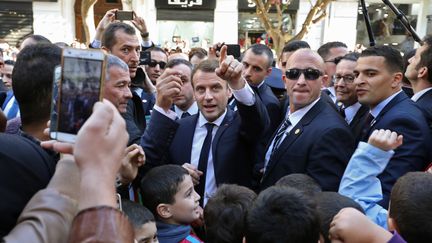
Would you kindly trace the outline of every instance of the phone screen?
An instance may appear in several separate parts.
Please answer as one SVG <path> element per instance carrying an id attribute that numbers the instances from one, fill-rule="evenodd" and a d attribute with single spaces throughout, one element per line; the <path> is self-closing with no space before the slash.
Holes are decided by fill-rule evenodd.
<path id="1" fill-rule="evenodd" d="M 115 19 L 118 20 L 133 20 L 133 12 L 131 11 L 125 11 L 119 10 L 117 11 L 116 11 L 115 15 Z"/>
<path id="2" fill-rule="evenodd" d="M 58 97 L 59 90 L 58 90 L 61 78 L 61 66 L 59 65 L 55 67 L 54 72 L 53 82 L 52 91 L 51 112 L 50 119 L 50 137 L 53 139 L 57 139 L 57 115 L 58 117 L 57 111 Z"/>
<path id="3" fill-rule="evenodd" d="M 104 63 L 103 60 L 97 60 L 63 55 L 62 72 L 62 78 L 60 88 L 60 103 L 57 126 L 58 136 L 62 133 L 69 134 L 77 134 L 78 131 L 91 114 L 93 106 L 96 102 L 100 100 L 101 94 L 101 87 L 103 67 Z"/>

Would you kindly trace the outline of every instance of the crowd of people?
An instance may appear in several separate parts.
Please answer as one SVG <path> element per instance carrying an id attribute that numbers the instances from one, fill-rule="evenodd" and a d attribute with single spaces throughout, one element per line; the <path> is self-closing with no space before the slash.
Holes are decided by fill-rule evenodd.
<path id="1" fill-rule="evenodd" d="M 246 49 L 238 59 L 228 54 L 226 45 L 219 43 L 208 49 L 196 48 L 187 53 L 168 53 L 150 40 L 144 19 L 136 15 L 130 23 L 115 21 L 115 9 L 108 11 L 96 28 L 96 35 L 89 48 L 102 50 L 107 54 L 104 83 L 102 90 L 103 101 L 96 103 L 90 117 L 79 130 L 74 144 L 50 139 L 50 125 L 54 70 L 61 62 L 63 44 L 53 44 L 44 36 L 30 35 L 21 43 L 16 61 L 0 59 L 2 83 L 0 122 L 0 188 L 5 200 L 0 201 L 0 236 L 3 242 L 159 242 L 163 243 L 194 242 L 225 243 L 332 242 L 432 242 L 432 176 L 429 172 L 432 160 L 432 36 L 426 36 L 419 48 L 404 56 L 397 50 L 388 46 L 369 47 L 360 53 L 351 52 L 345 43 L 337 41 L 325 43 L 315 52 L 306 41 L 289 41 L 277 58 L 267 45 L 255 44 Z M 142 55 L 150 58 L 142 62 Z"/>

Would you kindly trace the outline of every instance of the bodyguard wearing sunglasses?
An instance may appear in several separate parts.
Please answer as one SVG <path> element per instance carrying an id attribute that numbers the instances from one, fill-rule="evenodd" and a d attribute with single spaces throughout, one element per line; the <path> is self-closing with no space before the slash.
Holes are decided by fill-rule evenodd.
<path id="1" fill-rule="evenodd" d="M 150 52 L 151 62 L 145 66 L 145 70 L 149 78 L 153 84 L 154 85 L 156 85 L 156 81 L 160 76 L 163 72 L 168 61 L 168 57 L 164 50 L 158 47 L 153 47 L 146 50 L 146 52 Z"/>
<path id="2" fill-rule="evenodd" d="M 290 105 L 284 120 L 275 133 L 269 143 L 266 150 L 264 173 L 261 183 L 261 190 L 275 184 L 283 176 L 294 173 L 305 173 L 315 179 L 325 191 L 337 191 L 345 168 L 354 149 L 354 139 L 349 128 L 345 122 L 330 105 L 320 98 L 322 83 L 328 79 L 324 72 L 324 62 L 318 54 L 308 49 L 300 49 L 293 53 L 287 62 L 284 80 L 289 98 Z"/>

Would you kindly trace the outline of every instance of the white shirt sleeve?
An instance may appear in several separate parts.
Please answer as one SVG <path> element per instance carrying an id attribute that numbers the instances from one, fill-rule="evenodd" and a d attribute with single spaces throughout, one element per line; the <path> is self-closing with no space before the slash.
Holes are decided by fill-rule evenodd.
<path id="1" fill-rule="evenodd" d="M 251 106 L 255 104 L 255 97 L 254 92 L 247 82 L 245 80 L 245 86 L 242 88 L 238 90 L 235 90 L 230 87 L 234 96 L 237 101 L 247 106 Z"/>
<path id="2" fill-rule="evenodd" d="M 166 113 L 166 111 L 160 107 L 156 105 L 154 105 L 153 109 L 157 111 L 166 116 L 172 120 L 174 120 L 178 119 L 177 115 L 174 111 L 170 110 L 169 109 Z"/>

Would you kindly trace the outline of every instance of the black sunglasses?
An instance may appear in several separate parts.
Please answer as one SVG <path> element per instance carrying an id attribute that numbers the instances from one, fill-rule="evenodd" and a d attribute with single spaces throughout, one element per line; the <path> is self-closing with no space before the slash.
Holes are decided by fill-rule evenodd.
<path id="1" fill-rule="evenodd" d="M 336 65 L 340 62 L 343 57 L 337 57 L 331 60 L 327 60 L 324 62 L 331 62 L 335 64 Z"/>
<path id="2" fill-rule="evenodd" d="M 167 63 L 160 61 L 162 62 L 156 62 L 158 61 L 151 60 L 149 64 L 147 65 L 151 67 L 156 67 L 156 65 L 160 65 L 158 66 L 162 69 L 165 69 L 165 67 Z"/>
<path id="3" fill-rule="evenodd" d="M 322 72 L 316 69 L 309 68 L 305 69 L 300 69 L 295 68 L 291 69 L 288 69 L 285 74 L 287 78 L 293 80 L 297 80 L 303 72 L 305 79 L 310 80 L 315 80 L 319 78 L 322 74 Z"/>

